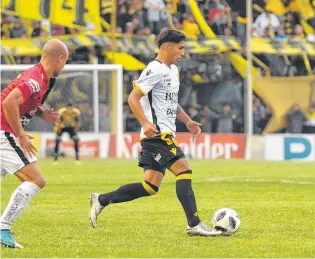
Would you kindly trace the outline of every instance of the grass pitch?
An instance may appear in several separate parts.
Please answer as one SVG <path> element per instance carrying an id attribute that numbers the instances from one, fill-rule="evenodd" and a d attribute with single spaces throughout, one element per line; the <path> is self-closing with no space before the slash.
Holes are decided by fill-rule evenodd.
<path id="1" fill-rule="evenodd" d="M 88 197 L 91 192 L 108 192 L 126 183 L 141 181 L 144 177 L 135 160 L 84 160 L 82 165 L 75 165 L 73 160 L 60 160 L 60 166 L 53 166 L 51 160 L 40 160 L 39 163 L 46 177 L 47 183 L 45 188 L 31 203 L 12 227 L 16 240 L 25 246 L 23 250 L 3 248 L 0 257 L 39 258 L 105 258 L 109 257 L 176 258 L 245 258 L 263 257 L 276 258 L 314 258 L 315 216 L 315 165 L 310 163 L 281 163 L 234 161 L 190 161 L 193 171 L 193 186 L 201 219 L 210 225 L 212 215 L 217 208 L 228 207 L 234 208 L 241 217 L 241 227 L 235 235 L 228 237 L 188 237 L 185 232 L 186 222 L 183 211 L 176 197 L 174 176 L 167 172 L 158 194 L 154 196 L 140 199 L 126 203 L 110 205 L 102 213 L 96 229 L 91 228 L 88 217 L 89 207 Z M 3 212 L 13 190 L 20 184 L 15 176 L 8 176 L 2 182 L 1 208 Z"/>

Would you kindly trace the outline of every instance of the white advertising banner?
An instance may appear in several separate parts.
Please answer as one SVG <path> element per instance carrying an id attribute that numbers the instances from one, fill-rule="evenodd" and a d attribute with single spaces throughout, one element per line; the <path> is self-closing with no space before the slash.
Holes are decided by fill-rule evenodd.
<path id="1" fill-rule="evenodd" d="M 107 158 L 109 153 L 110 139 L 110 133 L 101 133 L 97 134 L 91 133 L 78 133 L 80 141 L 79 144 L 80 157 L 92 157 Z M 51 156 L 53 154 L 55 145 L 55 138 L 56 138 L 54 133 L 41 133 L 40 148 L 40 156 L 43 157 Z M 59 146 L 59 152 L 63 154 L 67 157 L 74 157 L 74 144 L 67 134 L 62 134 L 62 140 Z"/>
<path id="2" fill-rule="evenodd" d="M 310 161 L 315 161 L 315 136 L 313 135 L 299 134 L 301 135 L 289 134 L 270 134 L 265 137 L 265 159 L 268 160 L 280 161 L 287 160 Z"/>

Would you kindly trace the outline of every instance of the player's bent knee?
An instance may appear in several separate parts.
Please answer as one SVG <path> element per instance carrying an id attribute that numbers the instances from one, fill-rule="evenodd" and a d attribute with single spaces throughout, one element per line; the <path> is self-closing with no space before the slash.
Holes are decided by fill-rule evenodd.
<path id="1" fill-rule="evenodd" d="M 192 178 L 192 170 L 188 169 L 190 170 L 186 170 L 181 172 L 176 175 L 176 181 L 181 180 L 191 180 Z"/>
<path id="2" fill-rule="evenodd" d="M 46 182 L 45 179 L 36 163 L 32 163 L 30 164 L 29 164 L 16 173 L 17 177 L 22 181 L 28 181 L 33 183 L 39 186 L 41 189 L 44 188 Z"/>
<path id="3" fill-rule="evenodd" d="M 34 183 L 40 187 L 42 189 L 45 187 L 46 183 L 45 179 L 42 177 L 40 178 L 35 179 L 33 183 Z"/>
<path id="4" fill-rule="evenodd" d="M 159 187 L 147 181 L 143 181 L 142 184 L 144 188 L 149 194 L 151 196 L 157 194 L 159 190 Z"/>

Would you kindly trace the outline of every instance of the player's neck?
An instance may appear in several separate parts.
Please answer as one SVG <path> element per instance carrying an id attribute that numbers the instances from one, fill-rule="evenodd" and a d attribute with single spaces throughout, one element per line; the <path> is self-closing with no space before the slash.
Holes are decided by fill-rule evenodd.
<path id="1" fill-rule="evenodd" d="M 42 65 L 44 70 L 47 77 L 50 78 L 53 76 L 54 70 L 49 64 L 46 60 L 40 60 L 41 65 Z"/>
<path id="2" fill-rule="evenodd" d="M 160 53 L 159 53 L 156 58 L 156 60 L 157 60 L 163 63 L 169 67 L 171 67 L 171 63 L 165 56 Z"/>

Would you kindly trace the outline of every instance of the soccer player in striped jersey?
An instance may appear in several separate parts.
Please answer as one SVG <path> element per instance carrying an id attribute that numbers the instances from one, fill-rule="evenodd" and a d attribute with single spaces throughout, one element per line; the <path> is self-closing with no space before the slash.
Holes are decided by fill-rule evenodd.
<path id="1" fill-rule="evenodd" d="M 205 225 L 200 219 L 198 213 L 194 193 L 192 189 L 192 171 L 186 159 L 184 154 L 175 139 L 176 128 L 175 123 L 176 118 L 184 123 L 195 139 L 199 137 L 201 133 L 200 124 L 194 121 L 186 114 L 178 103 L 179 79 L 179 72 L 176 65 L 184 54 L 185 42 L 185 36 L 179 31 L 169 28 L 162 31 L 158 37 L 158 43 L 159 51 L 156 59 L 149 63 L 142 73 L 139 79 L 133 82 L 134 87 L 130 95 L 128 100 L 131 110 L 142 125 L 140 137 L 142 149 L 139 158 L 139 166 L 144 169 L 144 181 L 125 185 L 112 192 L 104 194 L 92 193 L 91 197 L 90 218 L 92 226 L 95 227 L 98 216 L 105 207 L 111 204 L 130 201 L 138 198 L 156 194 L 163 179 L 166 168 L 176 176 L 176 194 L 184 210 L 187 220 L 187 234 L 193 236 L 216 236 L 223 233 L 220 231 L 214 230 Z"/>
<path id="2" fill-rule="evenodd" d="M 47 122 L 51 124 L 59 123 L 59 114 L 52 109 L 45 110 L 41 107 L 55 83 L 55 77 L 59 75 L 68 59 L 68 50 L 65 44 L 61 41 L 56 39 L 51 39 L 44 45 L 40 62 L 23 72 L 4 89 L 1 94 L 1 126 L 0 130 L 1 170 L 1 180 L 8 174 L 14 174 L 22 182 L 19 186 L 12 194 L 8 204 L 1 217 L 1 245 L 13 248 L 22 248 L 24 247 L 13 240 L 11 230 L 11 225 L 34 197 L 45 185 L 45 179 L 40 169 L 36 163 L 37 159 L 35 155 L 36 150 L 31 141 L 33 137 L 24 131 L 23 127 L 36 115 L 42 118 Z"/>

